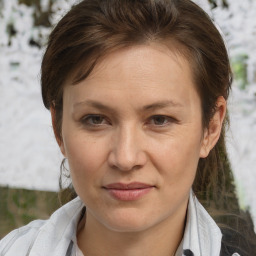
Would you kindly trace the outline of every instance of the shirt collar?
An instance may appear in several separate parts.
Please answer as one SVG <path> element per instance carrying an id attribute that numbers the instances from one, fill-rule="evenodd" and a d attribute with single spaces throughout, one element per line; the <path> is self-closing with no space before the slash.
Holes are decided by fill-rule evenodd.
<path id="1" fill-rule="evenodd" d="M 222 235 L 220 229 L 208 213 L 204 208 L 199 202 L 194 194 L 192 190 L 191 190 L 189 198 L 187 213 L 187 217 L 185 230 L 182 242 L 183 255 L 185 251 L 188 254 L 186 255 L 203 256 L 208 255 L 215 256 L 219 256 L 220 252 Z M 189 251 L 191 252 L 189 255 Z"/>
<path id="2" fill-rule="evenodd" d="M 215 256 L 219 256 L 220 252 L 222 234 L 219 228 L 207 212 L 199 202 L 192 191 L 190 193 L 187 214 L 186 226 L 185 229 L 183 239 L 176 254 L 180 256 L 182 251 L 184 256 L 203 256 L 208 255 Z M 51 217 L 48 223 L 48 228 L 44 227 L 41 231 L 39 237 L 42 242 L 42 236 L 48 236 L 44 238 L 49 241 L 47 247 L 51 248 L 53 244 L 56 246 L 55 251 L 61 252 L 66 246 L 66 252 L 70 243 L 74 238 L 74 233 L 81 215 L 81 212 L 84 206 L 79 197 L 64 206 Z M 48 234 L 51 234 L 54 233 L 54 239 Z M 58 232 L 56 232 L 56 225 L 58 228 Z M 56 255 L 64 255 L 66 254 L 61 254 L 57 253 Z M 49 232 L 42 232 L 47 230 Z M 35 242 L 35 248 L 37 243 Z"/>

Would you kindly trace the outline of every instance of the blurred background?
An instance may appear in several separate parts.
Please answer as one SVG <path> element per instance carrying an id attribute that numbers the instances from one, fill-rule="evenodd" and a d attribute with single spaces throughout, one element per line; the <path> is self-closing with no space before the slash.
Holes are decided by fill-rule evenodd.
<path id="1" fill-rule="evenodd" d="M 72 0 L 0 0 L 0 239 L 11 230 L 23 225 L 36 218 L 47 218 L 59 205 L 57 195 L 58 189 L 59 168 L 62 158 L 53 134 L 51 125 L 50 114 L 43 106 L 40 91 L 40 64 L 49 33 L 58 20 L 78 1 Z M 228 48 L 235 79 L 229 102 L 230 120 L 230 127 L 227 132 L 227 141 L 230 160 L 235 179 L 239 201 L 242 208 L 250 211 L 255 225 L 256 223 L 256 69 L 256 0 L 193 0 L 206 10 L 222 33 Z"/>

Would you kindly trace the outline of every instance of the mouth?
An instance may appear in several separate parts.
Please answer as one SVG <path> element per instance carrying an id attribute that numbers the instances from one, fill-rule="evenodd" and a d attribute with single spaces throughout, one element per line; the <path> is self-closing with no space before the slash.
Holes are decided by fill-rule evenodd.
<path id="1" fill-rule="evenodd" d="M 137 200 L 141 198 L 147 194 L 155 188 L 155 186 L 148 184 L 137 182 L 133 182 L 131 183 L 115 183 L 109 184 L 103 187 L 111 197 L 117 200 L 126 201 L 132 201 Z"/>

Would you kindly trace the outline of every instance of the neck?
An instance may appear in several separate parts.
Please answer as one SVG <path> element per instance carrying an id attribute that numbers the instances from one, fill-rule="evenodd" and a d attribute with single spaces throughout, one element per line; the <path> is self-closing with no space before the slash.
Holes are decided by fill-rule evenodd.
<path id="1" fill-rule="evenodd" d="M 86 217 L 86 221 L 81 222 L 77 235 L 78 245 L 85 256 L 107 256 L 105 255 L 119 256 L 121 251 L 123 256 L 137 256 L 141 255 L 154 256 L 170 256 L 174 255 L 183 237 L 186 215 L 186 208 L 184 208 L 182 216 L 180 213 L 164 220 L 154 226 L 142 231 L 136 232 L 119 232 L 111 230 L 95 220 L 87 211 Z"/>

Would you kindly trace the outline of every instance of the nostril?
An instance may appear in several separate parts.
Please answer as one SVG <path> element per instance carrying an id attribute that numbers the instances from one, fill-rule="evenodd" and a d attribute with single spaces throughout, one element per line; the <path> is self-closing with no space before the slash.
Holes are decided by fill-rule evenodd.
<path id="1" fill-rule="evenodd" d="M 137 170 L 141 168 L 145 165 L 146 161 L 144 160 L 146 159 L 145 157 L 141 155 L 141 157 L 139 154 L 131 156 L 128 156 L 124 154 L 123 155 L 119 154 L 115 154 L 115 152 L 111 152 L 111 153 L 108 158 L 108 162 L 110 167 L 113 169 L 115 169 L 121 171 L 132 171 Z"/>

